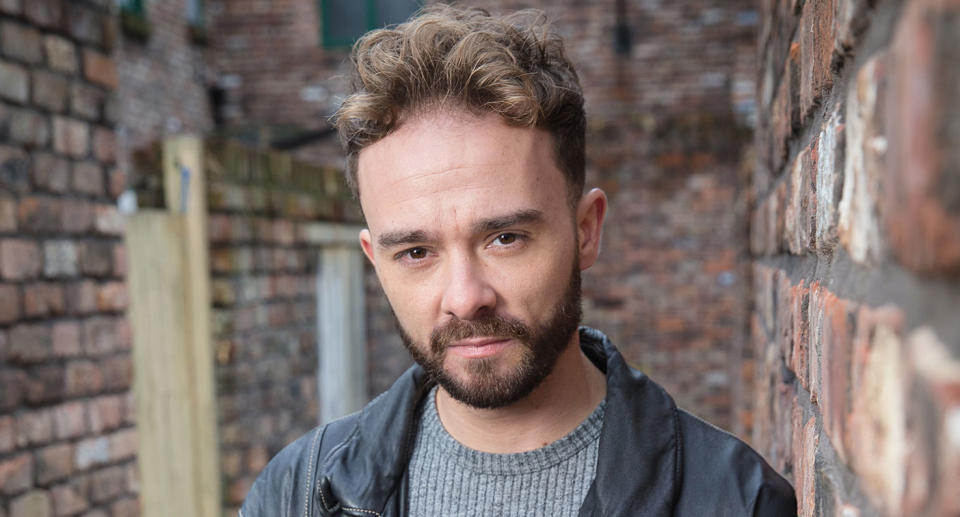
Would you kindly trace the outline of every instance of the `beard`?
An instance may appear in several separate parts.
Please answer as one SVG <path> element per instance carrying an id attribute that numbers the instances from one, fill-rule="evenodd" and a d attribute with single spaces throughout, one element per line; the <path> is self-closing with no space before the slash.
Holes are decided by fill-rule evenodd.
<path id="1" fill-rule="evenodd" d="M 526 397 L 552 372 L 561 353 L 565 351 L 572 335 L 576 332 L 581 320 L 581 280 L 579 266 L 576 260 L 567 288 L 555 307 L 552 316 L 543 324 L 532 326 L 518 320 L 487 313 L 470 320 L 455 319 L 431 332 L 429 347 L 414 343 L 394 314 L 395 323 L 405 346 L 417 363 L 421 365 L 432 380 L 436 382 L 456 400 L 475 408 L 490 409 L 508 406 Z M 443 367 L 448 345 L 472 337 L 491 337 L 516 340 L 520 345 L 521 359 L 509 372 L 498 372 L 498 357 L 468 359 L 463 378 L 458 378 Z"/>

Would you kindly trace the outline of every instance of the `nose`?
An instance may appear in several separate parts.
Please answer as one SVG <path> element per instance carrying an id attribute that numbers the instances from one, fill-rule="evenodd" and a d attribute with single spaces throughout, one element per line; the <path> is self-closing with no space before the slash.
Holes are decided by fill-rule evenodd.
<path id="1" fill-rule="evenodd" d="M 469 258 L 461 257 L 450 261 L 446 284 L 441 302 L 441 309 L 445 315 L 449 315 L 464 320 L 474 319 L 483 313 L 493 311 L 496 303 L 496 292 L 484 277 L 481 266 Z"/>

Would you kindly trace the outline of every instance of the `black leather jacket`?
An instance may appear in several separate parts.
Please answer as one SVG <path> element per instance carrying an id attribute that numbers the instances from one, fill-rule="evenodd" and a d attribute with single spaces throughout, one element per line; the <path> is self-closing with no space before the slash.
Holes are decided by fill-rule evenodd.
<path id="1" fill-rule="evenodd" d="M 790 484 L 775 472 L 756 452 L 735 437 L 677 408 L 669 395 L 643 374 L 630 368 L 607 338 L 597 330 L 581 328 L 581 345 L 586 355 L 607 375 L 606 411 L 600 438 L 596 476 L 579 511 L 579 516 L 796 516 L 796 499 Z M 336 516 L 382 517 L 406 515 L 407 491 L 406 469 L 415 437 L 417 405 L 431 387 L 422 369 L 415 365 L 401 376 L 392 388 L 369 403 L 362 411 L 316 429 L 284 448 L 267 466 L 250 489 L 239 516 L 243 517 L 293 517 Z"/>

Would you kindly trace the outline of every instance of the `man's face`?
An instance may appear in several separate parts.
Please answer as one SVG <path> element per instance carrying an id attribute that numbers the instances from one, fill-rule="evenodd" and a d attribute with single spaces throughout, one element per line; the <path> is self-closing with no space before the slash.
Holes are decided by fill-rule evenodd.
<path id="1" fill-rule="evenodd" d="M 501 407 L 524 397 L 544 379 L 574 335 L 580 316 L 578 251 L 575 218 L 569 205 L 566 179 L 555 164 L 550 135 L 543 130 L 509 127 L 494 115 L 479 117 L 457 111 L 428 113 L 408 120 L 397 130 L 359 153 L 360 200 L 369 228 L 360 233 L 363 249 L 373 263 L 411 354 L 455 398 L 474 407 Z"/>

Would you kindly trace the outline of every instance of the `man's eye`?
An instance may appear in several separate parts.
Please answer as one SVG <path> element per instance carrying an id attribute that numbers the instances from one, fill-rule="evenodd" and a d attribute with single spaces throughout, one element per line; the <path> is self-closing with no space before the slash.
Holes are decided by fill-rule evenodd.
<path id="1" fill-rule="evenodd" d="M 419 248 L 413 248 L 408 250 L 404 252 L 404 256 L 405 255 L 410 258 L 416 260 L 421 260 L 427 258 L 427 250 L 424 248 L 417 247 Z"/>
<path id="2" fill-rule="evenodd" d="M 501 245 L 501 246 L 513 244 L 519 240 L 520 240 L 521 236 L 515 233 L 500 233 L 494 240 L 495 244 Z"/>

